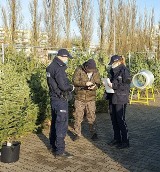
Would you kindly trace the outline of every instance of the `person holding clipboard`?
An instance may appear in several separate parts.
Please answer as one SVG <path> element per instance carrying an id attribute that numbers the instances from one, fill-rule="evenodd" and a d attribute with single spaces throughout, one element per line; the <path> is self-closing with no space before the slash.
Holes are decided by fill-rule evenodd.
<path id="1" fill-rule="evenodd" d="M 113 55 L 115 56 L 112 56 L 109 64 L 107 65 L 111 65 L 110 76 L 110 78 L 103 80 L 106 90 L 107 98 L 109 101 L 109 108 L 112 124 L 113 125 L 114 137 L 108 144 L 110 146 L 115 146 L 119 149 L 129 148 L 129 144 L 128 131 L 127 125 L 125 119 L 125 115 L 127 104 L 129 100 L 129 93 L 131 80 L 130 73 L 126 66 L 125 65 L 125 61 L 124 57 L 117 55 Z"/>

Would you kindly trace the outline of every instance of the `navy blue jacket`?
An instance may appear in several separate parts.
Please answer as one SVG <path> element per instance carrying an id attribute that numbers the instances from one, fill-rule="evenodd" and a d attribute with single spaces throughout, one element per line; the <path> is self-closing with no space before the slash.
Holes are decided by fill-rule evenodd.
<path id="1" fill-rule="evenodd" d="M 127 104 L 129 100 L 129 95 L 131 79 L 130 73 L 128 69 L 127 69 L 125 65 L 122 64 L 115 68 L 112 68 L 110 71 L 111 77 L 110 79 L 112 83 L 112 87 L 115 93 L 112 94 L 111 98 L 112 104 Z"/>
<path id="2" fill-rule="evenodd" d="M 69 92 L 73 90 L 73 84 L 72 86 L 69 82 L 69 78 L 68 80 L 67 75 L 65 71 L 67 68 L 66 64 L 61 61 L 58 57 L 55 57 L 51 63 L 46 69 L 47 75 L 47 83 L 49 88 L 49 92 L 51 99 L 64 99 L 64 95 L 66 95 L 66 92 Z"/>

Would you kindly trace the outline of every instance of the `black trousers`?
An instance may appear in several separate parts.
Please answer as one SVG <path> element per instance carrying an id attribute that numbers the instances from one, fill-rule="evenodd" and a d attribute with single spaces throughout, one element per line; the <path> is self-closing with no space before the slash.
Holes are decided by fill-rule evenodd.
<path id="1" fill-rule="evenodd" d="M 56 154 L 60 154 L 64 153 L 65 149 L 65 140 L 64 140 L 66 136 L 68 128 L 68 103 L 67 101 L 59 100 L 52 100 L 51 102 L 52 114 L 52 118 L 50 132 L 50 144 L 51 144 L 53 149 L 56 151 Z"/>
<path id="2" fill-rule="evenodd" d="M 125 120 L 125 116 L 126 108 L 127 104 L 112 104 L 110 101 L 109 103 L 109 107 L 111 119 L 113 127 L 114 135 L 114 139 L 120 142 L 128 143 L 129 141 L 128 136 L 128 132 L 127 125 Z"/>

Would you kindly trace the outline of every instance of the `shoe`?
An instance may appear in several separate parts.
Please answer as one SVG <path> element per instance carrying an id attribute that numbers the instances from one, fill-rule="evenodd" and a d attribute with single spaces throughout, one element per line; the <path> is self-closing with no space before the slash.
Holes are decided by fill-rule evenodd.
<path id="1" fill-rule="evenodd" d="M 115 146 L 119 145 L 121 142 L 114 139 L 115 140 L 110 141 L 112 142 L 107 143 L 108 145 L 112 147 Z"/>
<path id="2" fill-rule="evenodd" d="M 91 138 L 93 141 L 97 141 L 98 139 L 97 133 L 94 133 Z"/>
<path id="3" fill-rule="evenodd" d="M 73 155 L 67 152 L 62 153 L 64 154 L 55 154 L 55 158 L 68 158 L 68 159 L 73 157 Z"/>
<path id="4" fill-rule="evenodd" d="M 73 141 L 77 141 L 81 138 L 76 134 L 73 139 Z"/>
<path id="5" fill-rule="evenodd" d="M 129 143 L 122 143 L 116 146 L 118 147 L 115 148 L 119 149 L 122 149 L 129 148 Z"/>
<path id="6" fill-rule="evenodd" d="M 54 157 L 56 153 L 56 149 L 52 148 L 48 149 L 50 154 L 54 155 Z"/>
<path id="7" fill-rule="evenodd" d="M 51 145 L 47 148 L 49 152 L 56 152 L 56 146 L 53 146 Z"/>

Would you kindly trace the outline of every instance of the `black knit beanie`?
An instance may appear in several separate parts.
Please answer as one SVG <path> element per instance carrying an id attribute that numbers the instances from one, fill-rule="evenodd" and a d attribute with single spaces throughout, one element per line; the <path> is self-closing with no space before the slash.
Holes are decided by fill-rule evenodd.
<path id="1" fill-rule="evenodd" d="M 83 64 L 84 67 L 87 72 L 94 72 L 96 69 L 96 64 L 94 60 L 93 59 L 89 59 L 88 61 Z"/>

